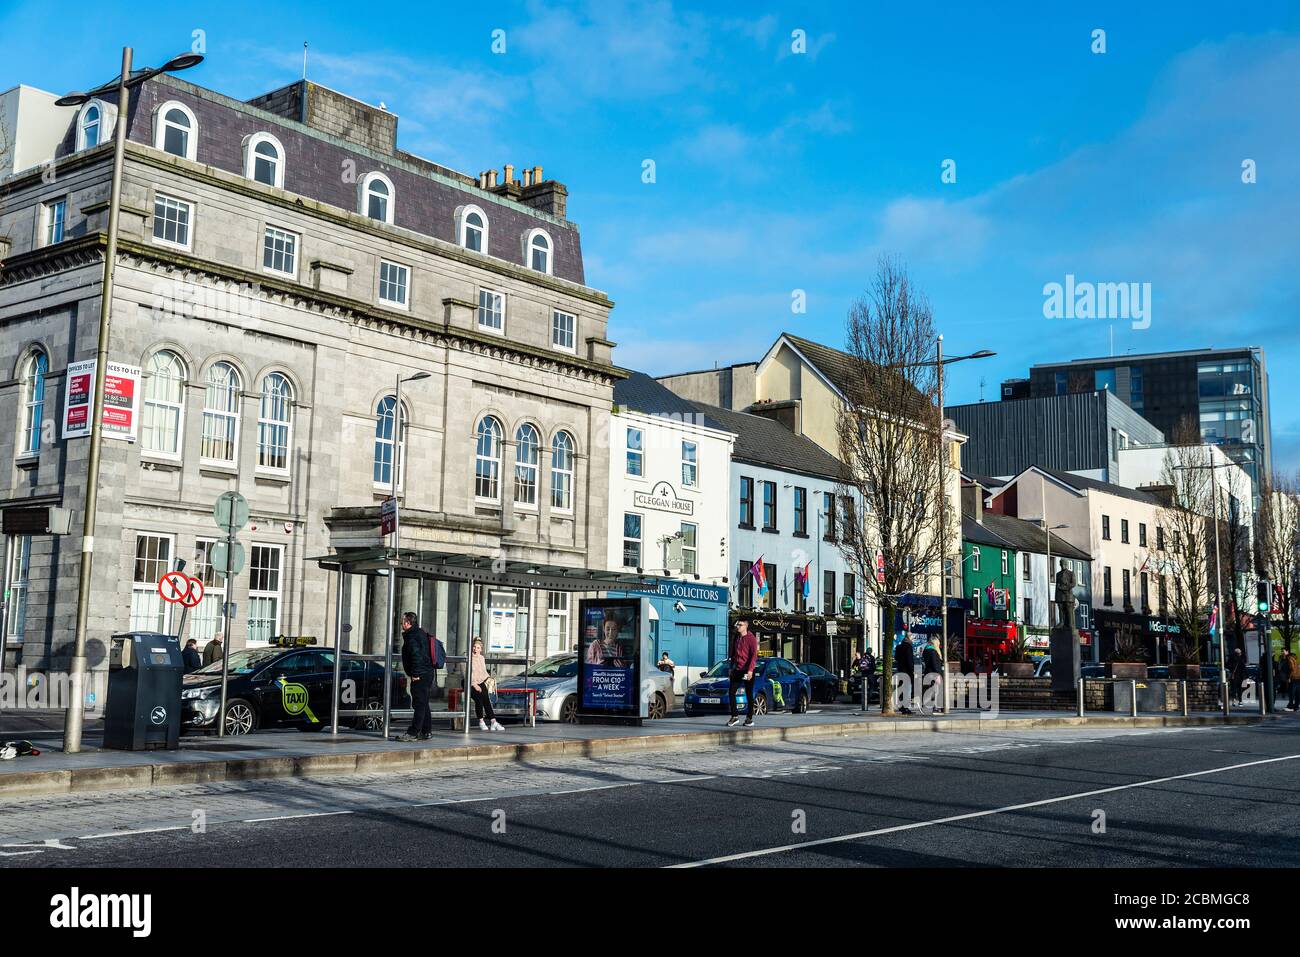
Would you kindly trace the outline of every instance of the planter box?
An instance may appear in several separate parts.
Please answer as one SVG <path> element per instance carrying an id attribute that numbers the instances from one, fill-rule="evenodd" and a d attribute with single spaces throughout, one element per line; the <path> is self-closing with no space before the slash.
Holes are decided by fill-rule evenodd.
<path id="1" fill-rule="evenodd" d="M 1201 680 L 1201 668 L 1200 664 L 1189 664 L 1187 665 L 1170 665 L 1168 669 L 1169 678 L 1175 680 Z"/>
<path id="2" fill-rule="evenodd" d="M 1141 662 L 1107 662 L 1105 666 L 1106 670 L 1105 675 L 1108 678 L 1131 679 L 1145 679 L 1147 675 L 1147 666 Z"/>
<path id="3" fill-rule="evenodd" d="M 1034 677 L 1035 665 L 1033 662 L 1002 662 L 997 666 L 1002 675 L 1009 677 Z"/>

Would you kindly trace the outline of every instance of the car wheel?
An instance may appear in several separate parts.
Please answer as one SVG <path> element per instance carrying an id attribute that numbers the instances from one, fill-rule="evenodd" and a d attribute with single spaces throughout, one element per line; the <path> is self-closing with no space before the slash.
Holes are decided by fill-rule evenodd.
<path id="1" fill-rule="evenodd" d="M 755 715 L 766 715 L 768 712 L 768 701 L 766 692 L 757 692 L 754 696 L 754 705 L 753 709 Z"/>
<path id="2" fill-rule="evenodd" d="M 576 724 L 578 719 L 578 699 L 576 695 L 571 695 L 564 700 L 559 715 L 559 720 L 565 723 Z"/>
<path id="3" fill-rule="evenodd" d="M 353 728 L 371 731 L 383 730 L 383 720 L 382 703 L 378 701 L 368 701 L 364 708 L 370 713 L 353 718 L 351 723 Z"/>
<path id="4" fill-rule="evenodd" d="M 225 734 L 232 736 L 249 734 L 257 728 L 257 720 L 256 713 L 248 702 L 242 699 L 234 699 L 227 702 L 225 717 Z"/>
<path id="5" fill-rule="evenodd" d="M 807 692 L 801 689 L 798 694 L 798 696 L 794 710 L 795 714 L 802 714 L 807 712 L 809 707 L 809 698 Z"/>
<path id="6" fill-rule="evenodd" d="M 667 703 L 662 693 L 656 692 L 649 707 L 649 717 L 652 719 L 662 719 L 666 717 L 667 713 Z"/>

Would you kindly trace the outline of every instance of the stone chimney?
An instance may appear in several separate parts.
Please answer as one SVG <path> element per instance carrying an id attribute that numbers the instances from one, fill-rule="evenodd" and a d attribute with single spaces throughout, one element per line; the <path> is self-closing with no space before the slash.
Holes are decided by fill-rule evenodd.
<path id="1" fill-rule="evenodd" d="M 978 483 L 971 483 L 962 485 L 961 490 L 962 514 L 965 517 L 969 517 L 982 524 L 983 520 L 983 511 L 985 490 Z"/>
<path id="2" fill-rule="evenodd" d="M 513 184 L 514 165 L 510 164 L 505 164 L 503 170 L 503 177 L 504 185 L 508 186 Z"/>

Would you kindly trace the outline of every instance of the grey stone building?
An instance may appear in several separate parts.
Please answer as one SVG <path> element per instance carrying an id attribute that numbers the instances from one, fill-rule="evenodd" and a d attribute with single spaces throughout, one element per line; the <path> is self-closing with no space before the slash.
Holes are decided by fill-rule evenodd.
<path id="1" fill-rule="evenodd" d="M 335 590 L 311 557 L 380 544 L 379 508 L 398 484 L 405 546 L 576 567 L 603 568 L 606 559 L 608 458 L 602 451 L 617 370 L 606 335 L 611 300 L 585 284 L 579 230 L 566 217 L 567 190 L 536 167 L 466 176 L 396 148 L 397 116 L 305 81 L 245 103 L 164 74 L 131 92 L 109 361 L 139 370 L 133 439 L 104 439 L 89 635 L 91 666 L 102 667 L 105 639 L 129 627 L 174 630 L 177 623 L 155 593 L 157 578 L 181 560 L 209 586 L 203 602 L 189 617 L 187 634 L 205 640 L 218 629 L 222 601 L 235 602 L 232 648 L 285 635 L 333 635 Z M 73 109 L 28 94 L 12 112 L 25 131 L 58 129 L 52 156 L 0 178 L 0 499 L 6 528 L 18 529 L 35 508 L 58 505 L 72 511 L 71 535 L 9 534 L 5 539 L 4 663 L 59 670 L 66 664 L 74 631 L 88 438 L 64 438 L 69 365 L 95 356 L 116 109 L 98 99 Z M 214 500 L 232 488 L 249 499 L 252 519 L 240 535 L 249 567 L 227 584 L 210 572 Z M 567 595 L 518 593 L 519 636 L 539 647 L 570 644 L 576 612 Z M 343 617 L 374 651 L 386 617 L 383 581 L 351 581 Z M 467 596 L 445 587 L 402 592 L 402 607 L 419 607 L 432 630 L 451 636 Z M 429 377 L 403 385 L 402 468 L 394 475 L 394 379 L 419 373 Z"/>

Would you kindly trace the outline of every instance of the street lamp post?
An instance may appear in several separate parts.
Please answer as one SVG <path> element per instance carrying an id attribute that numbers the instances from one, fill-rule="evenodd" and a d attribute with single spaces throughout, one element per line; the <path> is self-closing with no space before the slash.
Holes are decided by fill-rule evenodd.
<path id="1" fill-rule="evenodd" d="M 403 383 L 427 379 L 431 374 L 427 372 L 418 372 L 404 378 L 399 373 L 395 378 L 395 403 L 393 413 L 393 455 L 391 479 L 391 492 L 393 503 L 393 530 L 392 557 L 388 562 L 388 611 L 385 641 L 385 675 L 393 675 L 393 645 L 398 614 L 397 565 L 400 560 L 400 532 L 401 510 L 399 500 L 403 432 L 401 389 Z M 391 680 L 385 680 L 383 736 L 386 740 L 390 735 L 392 684 Z"/>
<path id="2" fill-rule="evenodd" d="M 132 75 L 132 47 L 123 47 L 121 73 L 117 79 L 88 93 L 71 93 L 56 100 L 57 106 L 79 106 L 98 95 L 117 90 L 118 106 L 114 126 L 114 142 L 105 254 L 102 281 L 95 370 L 90 420 L 90 433 L 74 644 L 70 665 L 71 699 L 66 710 L 63 749 L 66 754 L 81 751 L 84 716 L 84 686 L 86 670 L 86 647 L 102 444 L 101 423 L 103 407 L 119 217 L 130 89 L 161 73 L 178 71 L 197 65 L 204 57 L 196 53 L 183 54 L 158 67 Z"/>
<path id="3" fill-rule="evenodd" d="M 897 369 L 935 366 L 937 378 L 938 425 L 938 530 L 940 593 L 939 609 L 940 625 L 941 683 L 944 699 L 942 711 L 947 712 L 948 689 L 947 672 L 947 580 L 945 563 L 947 559 L 946 512 L 946 458 L 945 454 L 946 420 L 944 414 L 944 398 L 943 371 L 945 365 L 966 360 L 991 357 L 997 353 L 984 349 L 968 355 L 945 358 L 943 354 L 943 335 L 939 334 L 936 344 L 936 356 L 935 360 L 896 365 L 891 367 Z"/>
<path id="4" fill-rule="evenodd" d="M 1218 491 L 1216 475 L 1219 468 L 1226 468 L 1235 463 L 1217 463 L 1212 461 L 1207 464 L 1172 466 L 1173 470 L 1182 470 L 1189 471 L 1207 468 L 1211 470 L 1211 489 L 1213 500 L 1214 542 L 1215 564 L 1214 618 L 1219 631 L 1220 680 L 1223 712 L 1226 718 L 1230 713 L 1230 701 L 1227 680 L 1224 626 L 1221 597 L 1221 569 L 1219 545 Z"/>

